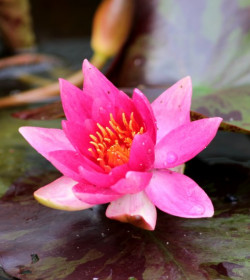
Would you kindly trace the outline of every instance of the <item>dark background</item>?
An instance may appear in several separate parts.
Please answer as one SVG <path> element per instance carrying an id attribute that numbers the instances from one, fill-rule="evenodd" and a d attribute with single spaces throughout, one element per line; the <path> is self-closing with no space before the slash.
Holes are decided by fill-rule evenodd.
<path id="1" fill-rule="evenodd" d="M 96 9 L 101 0 L 71 0 L 73 1 L 65 0 L 56 1 L 46 0 L 30 0 L 31 7 L 31 11 L 33 19 L 34 28 L 37 38 L 38 42 L 50 38 L 78 37 L 89 37 L 91 33 L 91 25 L 93 16 Z"/>

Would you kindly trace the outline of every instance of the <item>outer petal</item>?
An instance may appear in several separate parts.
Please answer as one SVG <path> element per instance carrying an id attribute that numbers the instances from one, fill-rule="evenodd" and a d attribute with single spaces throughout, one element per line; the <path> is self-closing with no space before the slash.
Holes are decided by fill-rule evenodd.
<path id="1" fill-rule="evenodd" d="M 150 104 L 148 100 L 145 96 L 139 89 L 135 89 L 133 95 L 133 99 L 135 106 L 137 110 L 141 116 L 147 131 L 154 143 L 156 142 L 156 120 Z"/>
<path id="2" fill-rule="evenodd" d="M 124 178 L 120 180 L 115 184 L 110 187 L 110 188 L 118 193 L 123 194 L 130 194 L 139 192 L 145 189 L 145 188 L 149 182 L 152 176 L 152 173 L 144 172 L 129 171 L 128 173 L 127 171 L 125 178 Z"/>
<path id="3" fill-rule="evenodd" d="M 23 136 L 30 144 L 30 145 L 46 158 L 51 151 L 60 150 L 75 150 L 61 129 L 42 128 L 38 127 L 22 127 L 18 129 L 20 130 L 19 131 Z"/>
<path id="4" fill-rule="evenodd" d="M 73 187 L 73 191 L 76 197 L 80 200 L 86 203 L 95 204 L 103 204 L 118 199 L 121 195 L 114 191 L 107 188 L 101 188 L 93 185 L 83 184 L 79 183 L 81 184 L 78 184 Z"/>
<path id="5" fill-rule="evenodd" d="M 91 109 L 93 101 L 93 98 L 84 93 L 84 92 L 67 81 L 62 79 L 59 79 L 60 88 L 61 96 L 62 103 L 65 114 L 68 120 L 78 123 L 82 123 L 86 118 L 90 118 L 91 116 Z"/>
<path id="6" fill-rule="evenodd" d="M 155 168 L 168 168 L 176 166 L 181 164 L 189 160 L 195 156 L 203 150 L 211 141 L 215 136 L 219 126 L 222 120 L 221 118 L 209 118 L 207 119 L 203 119 L 186 124 L 174 130 L 167 135 L 156 145 L 155 150 Z"/>
<path id="7" fill-rule="evenodd" d="M 63 131 L 59 129 L 51 129 L 35 127 L 21 127 L 19 130 L 22 135 L 30 144 L 34 148 L 55 166 L 59 170 L 65 175 L 79 181 L 79 173 L 78 171 L 79 159 L 75 157 L 76 152 L 74 148 L 66 137 Z M 71 158 L 64 159 L 59 161 L 53 157 L 52 153 L 59 151 L 61 152 L 66 150 L 74 156 Z M 70 164 L 65 164 L 65 160 L 69 163 Z"/>
<path id="8" fill-rule="evenodd" d="M 186 77 L 175 84 L 160 95 L 152 104 L 152 108 L 157 121 L 157 125 L 158 129 L 157 134 L 157 143 L 167 134 L 172 130 L 186 123 L 190 122 L 190 112 L 192 92 L 192 85 L 190 77 Z"/>
<path id="9" fill-rule="evenodd" d="M 213 216 L 214 212 L 213 206 L 210 199 L 202 189 L 192 180 L 188 177 L 184 175 L 170 171 L 166 170 L 164 171 L 155 171 L 151 180 L 145 191 L 151 201 L 160 209 L 165 212 L 176 216 L 188 218 L 192 218 L 209 217 Z"/>
<path id="10" fill-rule="evenodd" d="M 148 133 L 147 132 L 143 134 L 138 134 L 134 137 L 131 148 L 128 165 L 130 169 L 138 171 L 143 171 L 151 168 L 153 164 L 154 160 L 154 143 Z"/>
<path id="11" fill-rule="evenodd" d="M 129 223 L 141 228 L 149 230 L 154 230 L 155 227 L 157 214 L 155 206 L 152 204 L 144 192 L 144 191 L 134 194 L 130 194 L 126 195 L 115 201 L 111 202 L 106 211 L 106 215 L 108 218 L 117 220 L 122 222 Z"/>
<path id="12" fill-rule="evenodd" d="M 88 204 L 83 202 L 76 198 L 72 191 L 73 186 L 78 183 L 73 180 L 67 177 L 63 176 L 58 179 L 47 185 L 39 189 L 34 193 L 34 197 L 42 204 L 48 207 L 61 210 L 73 211 L 82 210 L 92 207 L 93 205 Z"/>

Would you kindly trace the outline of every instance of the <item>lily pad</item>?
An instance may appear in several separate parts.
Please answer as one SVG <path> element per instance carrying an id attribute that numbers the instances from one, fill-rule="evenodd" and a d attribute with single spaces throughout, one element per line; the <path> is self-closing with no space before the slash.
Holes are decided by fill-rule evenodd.
<path id="1" fill-rule="evenodd" d="M 3 279 L 9 279 L 36 280 L 41 279 L 56 280 L 63 279 L 67 280 L 88 279 L 118 279 L 159 280 L 165 279 L 174 280 L 179 279 L 183 280 L 232 279 L 250 279 L 250 273 L 249 204 L 250 200 L 249 191 L 249 167 L 243 167 L 240 161 L 235 165 L 201 160 L 197 159 L 190 162 L 187 166 L 187 173 L 199 183 L 212 196 L 216 212 L 214 217 L 209 219 L 185 219 L 174 217 L 158 211 L 158 220 L 156 230 L 152 233 L 129 225 L 110 220 L 105 217 L 105 205 L 78 212 L 69 212 L 50 209 L 38 204 L 34 199 L 32 195 L 37 188 L 48 183 L 58 177 L 59 173 L 27 144 L 17 133 L 17 127 L 24 124 L 30 125 L 59 126 L 61 121 L 26 121 L 10 118 L 10 110 L 1 111 L 2 128 L 0 145 L 3 157 L 7 160 L 1 162 L 1 178 L 5 178 L 2 184 L 6 187 L 0 202 L 0 245 L 1 249 L 0 268 L 0 274 Z M 208 147 L 206 151 L 205 159 L 213 158 L 214 151 Z M 243 149 L 250 143 L 245 141 Z M 236 138 L 244 135 L 235 134 Z M 229 152 L 233 153 L 234 147 Z M 10 146 L 13 152 L 9 152 Z M 236 175 L 237 180 L 233 179 Z"/>
<path id="2" fill-rule="evenodd" d="M 70 280 L 81 279 L 119 279 L 143 279 L 147 280 L 156 279 L 188 279 L 192 280 L 213 279 L 248 279 L 250 275 L 249 248 L 250 244 L 249 233 L 249 202 L 250 198 L 245 191 L 250 182 L 248 180 L 237 185 L 239 196 L 239 201 L 236 205 L 227 203 L 222 199 L 214 197 L 216 213 L 214 218 L 193 220 L 172 217 L 160 212 L 157 227 L 153 233 L 138 229 L 130 225 L 122 224 L 105 218 L 105 206 L 99 206 L 92 209 L 76 212 L 69 212 L 53 210 L 40 205 L 32 198 L 32 192 L 38 187 L 49 182 L 60 174 L 52 171 L 37 175 L 28 174 L 14 182 L 8 191 L 1 199 L 1 223 L 0 228 L 1 258 L 0 265 L 7 275 L 21 279 L 49 279 L 53 280 L 62 279 Z M 211 180 L 212 167 L 206 166 L 209 176 L 207 184 L 214 184 Z"/>

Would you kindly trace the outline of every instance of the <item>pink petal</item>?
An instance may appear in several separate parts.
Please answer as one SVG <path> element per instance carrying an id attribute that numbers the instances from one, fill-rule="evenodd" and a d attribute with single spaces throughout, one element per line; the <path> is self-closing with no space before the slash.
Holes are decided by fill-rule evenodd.
<path id="1" fill-rule="evenodd" d="M 140 114 L 141 116 L 147 131 L 151 137 L 154 143 L 156 142 L 156 120 L 152 109 L 150 104 L 148 100 L 142 92 L 138 89 L 134 89 L 133 98 L 134 104 L 137 110 Z"/>
<path id="2" fill-rule="evenodd" d="M 82 178 L 84 180 L 88 182 L 93 185 L 100 187 L 106 188 L 114 184 L 119 180 L 124 177 L 127 172 L 128 172 L 128 168 L 127 164 L 126 164 L 115 167 L 108 173 L 106 173 L 96 172 L 92 170 L 88 170 L 90 169 L 83 166 L 79 166 L 79 171 Z"/>
<path id="3" fill-rule="evenodd" d="M 106 101 L 105 104 L 104 104 L 102 99 L 98 98 L 95 98 L 92 107 L 92 118 L 96 125 L 96 123 L 98 123 L 105 127 L 110 125 L 109 124 L 110 118 L 110 114 L 112 114 L 116 119 L 116 109 L 111 101 Z"/>
<path id="4" fill-rule="evenodd" d="M 62 150 L 70 150 L 74 151 L 75 150 L 61 129 L 42 128 L 38 127 L 22 127 L 18 129 L 20 130 L 19 131 L 23 136 L 30 144 L 34 149 L 35 149 L 41 154 L 48 159 L 48 155 L 51 151 Z"/>
<path id="5" fill-rule="evenodd" d="M 86 203 L 95 204 L 103 204 L 117 199 L 122 195 L 110 189 L 106 188 L 102 188 L 92 185 L 85 184 L 81 183 L 79 183 L 73 187 L 73 191 L 76 197 L 80 200 Z"/>
<path id="6" fill-rule="evenodd" d="M 156 223 L 157 213 L 154 205 L 150 201 L 147 197 L 143 191 L 135 194 L 128 194 L 110 203 L 106 211 L 106 215 L 108 218 L 116 220 L 127 223 L 130 223 L 138 227 L 149 230 L 154 230 Z"/>
<path id="7" fill-rule="evenodd" d="M 165 212 L 176 216 L 188 218 L 192 218 L 209 217 L 213 216 L 214 212 L 213 206 L 211 201 L 205 192 L 192 180 L 188 177 L 184 175 L 167 170 L 163 171 L 155 171 L 151 180 L 145 191 L 151 201 L 160 209 Z"/>
<path id="8" fill-rule="evenodd" d="M 157 134 L 157 143 L 167 134 L 172 130 L 186 123 L 190 122 L 190 111 L 192 92 L 192 85 L 190 77 L 186 77 L 175 84 L 160 95 L 152 104 L 152 108 L 157 121 L 157 125 L 158 129 Z"/>
<path id="9" fill-rule="evenodd" d="M 143 134 L 136 134 L 134 138 L 132 143 L 131 148 L 128 165 L 130 169 L 138 171 L 143 171 L 151 168 L 154 162 L 154 144 L 151 138 L 147 132 Z"/>
<path id="10" fill-rule="evenodd" d="M 90 137 L 91 134 L 95 134 L 98 128 L 95 122 L 94 122 L 90 119 L 86 119 L 81 123 L 83 124 L 76 123 L 69 121 L 63 121 L 62 124 L 63 129 L 67 137 L 70 141 L 76 150 L 82 154 L 83 155 L 89 158 L 92 158 L 92 154 L 87 150 L 94 147 L 89 142 L 93 140 Z"/>
<path id="11" fill-rule="evenodd" d="M 119 118 L 120 120 L 123 112 L 127 115 L 125 116 L 130 116 L 131 112 L 136 112 L 136 110 L 134 104 L 133 104 L 131 99 L 121 91 L 119 91 L 121 94 L 115 97 L 111 100 L 105 101 L 105 103 L 103 103 L 103 99 L 95 97 L 92 107 L 92 118 L 95 122 L 100 124 L 105 127 L 107 126 L 110 127 L 109 123 L 110 119 L 110 114 L 112 114 L 115 120 L 119 123 Z M 126 100 L 124 101 L 124 96 Z M 126 102 L 127 99 L 128 102 Z"/>
<path id="12" fill-rule="evenodd" d="M 93 96 L 95 98 L 105 98 L 106 100 L 110 100 L 117 95 L 119 95 L 119 91 L 102 73 L 86 59 L 84 59 L 82 67 L 84 79 L 84 86 L 83 86 L 89 96 Z"/>
<path id="13" fill-rule="evenodd" d="M 59 150 L 61 151 L 56 151 L 52 152 L 49 154 L 50 158 L 50 160 L 56 168 L 66 176 L 70 177 L 75 180 L 79 182 L 86 182 L 86 181 L 82 176 L 80 171 L 79 170 L 80 168 L 84 168 L 93 173 L 99 172 L 103 172 L 103 170 L 97 165 L 91 161 L 86 158 L 82 156 L 78 153 L 74 151 L 67 151 Z"/>
<path id="14" fill-rule="evenodd" d="M 113 113 L 116 118 L 114 112 L 120 108 L 124 112 L 130 115 L 130 113 L 134 111 L 134 106 L 132 100 L 123 92 L 117 89 L 98 69 L 92 65 L 85 59 L 83 63 L 84 87 L 84 91 L 90 96 L 94 98 L 92 99 L 98 100 L 98 109 L 95 105 L 95 109 L 92 112 L 92 119 L 100 123 L 101 119 L 99 113 L 102 114 L 102 110 L 106 110 L 109 109 L 109 113 Z"/>
<path id="15" fill-rule="evenodd" d="M 91 109 L 93 101 L 93 98 L 92 98 L 86 94 L 84 92 L 67 81 L 62 79 L 59 79 L 60 88 L 61 96 L 62 103 L 65 114 L 68 120 L 79 123 L 82 123 L 86 118 L 90 118 L 91 116 Z"/>
<path id="16" fill-rule="evenodd" d="M 139 192 L 145 189 L 145 188 L 149 182 L 152 176 L 152 173 L 144 172 L 129 171 L 128 173 L 127 171 L 125 178 L 123 178 L 120 180 L 115 184 L 110 187 L 110 188 L 118 193 L 123 194 L 130 194 Z"/>
<path id="17" fill-rule="evenodd" d="M 89 208 L 94 206 L 83 202 L 76 198 L 76 197 L 72 191 L 73 186 L 78 183 L 67 177 L 63 176 L 51 183 L 39 189 L 34 193 L 34 197 L 42 204 L 48 207 L 54 208 L 55 209 L 71 211 L 83 210 Z"/>
<path id="18" fill-rule="evenodd" d="M 207 147 L 207 146 L 215 136 L 217 132 L 219 126 L 222 120 L 221 118 L 209 118 L 207 119 L 203 119 L 186 124 L 174 130 L 167 135 L 156 145 L 155 150 L 155 168 L 168 168 L 176 166 L 181 164 L 191 159 Z"/>
<path id="19" fill-rule="evenodd" d="M 59 129 L 51 129 L 35 127 L 21 127 L 19 130 L 22 135 L 30 144 L 34 148 L 55 166 L 59 170 L 66 176 L 70 177 L 75 180 L 80 180 L 78 168 L 79 163 L 79 159 L 75 157 L 76 152 L 74 148 L 66 137 L 63 131 Z M 68 150 L 66 151 L 72 154 L 72 158 L 62 159 L 64 160 L 59 161 L 53 157 L 50 153 L 59 151 L 60 152 L 64 150 Z M 70 165 L 66 165 L 65 162 L 67 162 L 70 161 Z"/>

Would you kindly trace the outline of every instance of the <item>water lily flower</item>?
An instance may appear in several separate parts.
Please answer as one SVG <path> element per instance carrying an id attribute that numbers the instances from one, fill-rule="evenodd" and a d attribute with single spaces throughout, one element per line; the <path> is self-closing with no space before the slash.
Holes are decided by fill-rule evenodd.
<path id="1" fill-rule="evenodd" d="M 21 127 L 20 132 L 29 143 L 64 175 L 51 183 L 37 190 L 34 195 L 39 202 L 49 207 L 71 211 L 87 209 L 95 205 L 109 203 L 106 212 L 107 217 L 124 222 L 128 222 L 145 229 L 151 230 L 155 228 L 157 212 L 156 207 L 165 212 L 172 215 L 189 218 L 211 217 L 214 212 L 212 203 L 207 195 L 192 179 L 174 170 L 195 156 L 205 148 L 215 136 L 222 119 L 217 117 L 190 121 L 190 111 L 192 90 L 191 79 L 187 77 L 181 80 L 164 92 L 151 104 L 139 89 L 135 89 L 131 98 L 117 88 L 97 69 L 84 59 L 83 66 L 84 84 L 83 91 L 64 80 L 60 78 L 61 97 L 66 119 L 62 121 L 62 129 L 54 129 L 35 127 Z"/>

